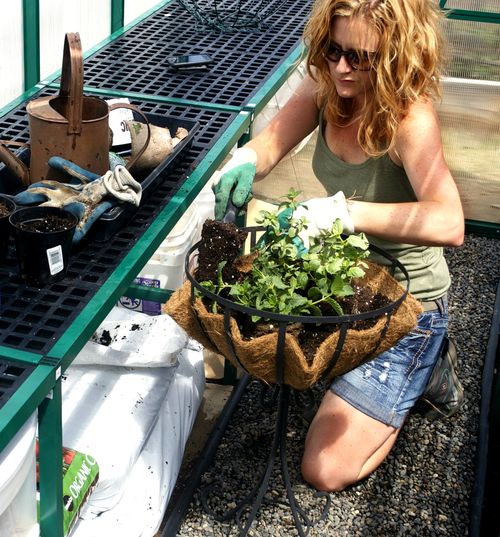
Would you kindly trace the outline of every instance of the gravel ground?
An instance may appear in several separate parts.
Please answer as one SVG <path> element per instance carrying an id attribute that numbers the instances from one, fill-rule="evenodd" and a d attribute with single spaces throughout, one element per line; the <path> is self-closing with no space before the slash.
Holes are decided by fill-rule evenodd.
<path id="1" fill-rule="evenodd" d="M 301 453 L 307 427 L 297 407 L 292 404 L 287 437 L 287 455 L 293 488 L 298 503 L 316 522 L 308 534 L 312 537 L 326 536 L 345 537 L 433 536 L 462 537 L 468 534 L 469 500 L 473 487 L 480 401 L 481 373 L 487 345 L 497 286 L 500 276 L 500 249 L 498 240 L 468 235 L 463 247 L 445 251 L 454 280 L 450 295 L 450 334 L 455 338 L 459 352 L 459 374 L 466 392 L 464 408 L 455 416 L 444 421 L 430 422 L 414 413 L 409 417 L 392 452 L 384 463 L 366 480 L 340 493 L 330 494 L 331 505 L 325 520 L 319 520 L 323 500 L 315 498 L 314 490 L 301 479 L 299 471 Z M 220 514 L 232 507 L 249 489 L 265 462 L 274 429 L 274 414 L 262 408 L 259 402 L 260 384 L 252 381 L 232 417 L 209 471 L 202 478 L 202 489 L 211 483 L 216 485 L 208 499 L 210 507 Z M 177 536 L 202 537 L 238 536 L 238 526 L 233 518 L 223 522 L 218 521 L 202 508 L 199 489 L 193 499 Z M 261 507 L 248 535 L 264 537 L 297 535 L 289 507 L 275 502 Z M 281 501 L 285 498 L 280 469 L 276 463 L 266 497 Z M 318 401 L 325 387 L 320 385 L 311 390 Z"/>

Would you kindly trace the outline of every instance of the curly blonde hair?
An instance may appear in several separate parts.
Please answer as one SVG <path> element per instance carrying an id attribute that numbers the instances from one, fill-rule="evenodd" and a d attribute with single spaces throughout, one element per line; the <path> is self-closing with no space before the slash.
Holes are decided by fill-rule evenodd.
<path id="1" fill-rule="evenodd" d="M 340 98 L 335 90 L 326 55 L 329 48 L 334 17 L 360 17 L 374 28 L 379 37 L 379 45 L 372 68 L 373 97 L 365 105 L 358 134 L 358 142 L 365 152 L 372 156 L 382 155 L 393 146 L 398 125 L 408 112 L 410 105 L 420 99 L 435 99 L 440 97 L 440 81 L 444 51 L 444 40 L 440 27 L 442 15 L 436 0 L 316 0 L 311 16 L 304 31 L 304 39 L 308 49 L 307 64 L 308 72 L 319 85 L 319 100 L 325 104 L 325 113 L 327 120 L 338 125 L 347 125 L 352 118 L 352 100 Z"/>

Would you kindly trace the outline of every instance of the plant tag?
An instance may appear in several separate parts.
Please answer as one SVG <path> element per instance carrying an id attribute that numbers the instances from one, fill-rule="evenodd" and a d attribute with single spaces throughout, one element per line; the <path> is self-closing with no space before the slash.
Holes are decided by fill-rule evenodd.
<path id="1" fill-rule="evenodd" d="M 63 258 L 61 244 L 54 247 L 46 250 L 49 267 L 50 273 L 52 276 L 62 271 L 64 267 L 64 263 Z"/>

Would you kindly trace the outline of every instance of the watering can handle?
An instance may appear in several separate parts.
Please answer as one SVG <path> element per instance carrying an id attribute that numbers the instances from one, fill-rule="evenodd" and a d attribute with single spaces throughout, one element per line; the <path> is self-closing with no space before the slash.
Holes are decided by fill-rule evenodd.
<path id="1" fill-rule="evenodd" d="M 126 166 L 128 170 L 132 169 L 134 165 L 142 155 L 147 148 L 151 137 L 151 132 L 150 123 L 147 117 L 137 106 L 127 103 L 115 103 L 109 106 L 109 111 L 119 108 L 126 108 L 132 110 L 142 117 L 147 127 L 147 133 L 146 140 L 144 145 L 133 158 L 129 160 Z"/>
<path id="2" fill-rule="evenodd" d="M 62 69 L 60 88 L 60 96 L 64 97 L 68 99 L 67 115 L 68 125 L 68 134 L 81 134 L 82 126 L 83 86 L 83 59 L 81 43 L 79 33 L 66 33 L 64 45 Z"/>
<path id="3" fill-rule="evenodd" d="M 26 165 L 13 153 L 8 150 L 4 145 L 13 145 L 21 147 L 27 147 L 28 144 L 20 142 L 0 140 L 0 162 L 3 162 L 21 181 L 23 185 L 27 187 L 30 183 L 29 176 L 29 171 Z"/>

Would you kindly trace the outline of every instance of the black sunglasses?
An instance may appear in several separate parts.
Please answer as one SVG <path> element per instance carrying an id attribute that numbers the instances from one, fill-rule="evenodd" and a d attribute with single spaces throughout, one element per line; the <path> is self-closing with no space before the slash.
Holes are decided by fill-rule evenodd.
<path id="1" fill-rule="evenodd" d="M 335 63 L 339 62 L 342 56 L 344 56 L 347 62 L 352 69 L 359 71 L 369 71 L 373 66 L 376 54 L 376 52 L 358 51 L 351 49 L 345 51 L 335 45 L 331 44 L 325 57 L 329 60 Z"/>

